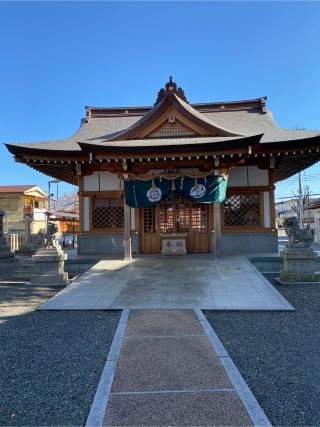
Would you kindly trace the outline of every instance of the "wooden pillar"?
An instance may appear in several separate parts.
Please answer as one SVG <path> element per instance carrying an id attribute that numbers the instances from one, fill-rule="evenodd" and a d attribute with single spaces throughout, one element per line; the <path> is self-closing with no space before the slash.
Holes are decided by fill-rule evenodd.
<path id="1" fill-rule="evenodd" d="M 220 257 L 221 255 L 221 204 L 219 203 L 214 203 L 214 243 L 215 257 Z"/>
<path id="2" fill-rule="evenodd" d="M 132 253 L 131 234 L 131 208 L 127 205 L 125 199 L 124 202 L 124 258 L 127 262 L 132 260 Z"/>
<path id="3" fill-rule="evenodd" d="M 124 195 L 124 260 L 127 261 L 132 261 L 132 252 L 131 231 L 131 208 L 127 204 Z M 127 163 L 125 159 L 123 160 L 124 180 L 128 180 L 127 167 Z"/>
<path id="4" fill-rule="evenodd" d="M 270 227 L 275 228 L 276 228 L 277 224 L 276 223 L 275 202 L 275 194 L 274 190 L 275 188 L 274 169 L 270 169 L 269 172 L 269 182 L 270 188 L 271 188 L 269 192 L 270 204 Z"/>

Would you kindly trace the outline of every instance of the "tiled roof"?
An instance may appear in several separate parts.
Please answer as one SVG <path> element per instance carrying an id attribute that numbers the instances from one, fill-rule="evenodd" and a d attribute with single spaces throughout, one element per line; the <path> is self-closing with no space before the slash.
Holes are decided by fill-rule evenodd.
<path id="1" fill-rule="evenodd" d="M 214 124 L 226 129 L 239 135 L 248 136 L 263 134 L 261 143 L 268 142 L 277 142 L 302 139 L 320 135 L 320 131 L 304 131 L 300 130 L 284 129 L 278 126 L 273 119 L 271 112 L 263 113 L 260 111 L 222 111 L 212 113 L 199 113 Z M 78 142 L 82 142 L 88 144 L 107 144 L 107 140 L 113 137 L 117 134 L 129 128 L 145 116 L 136 116 L 122 117 L 112 116 L 113 117 L 94 118 L 90 118 L 81 125 L 81 126 L 73 135 L 62 140 L 55 140 L 44 142 L 37 142 L 17 144 L 17 146 L 37 149 L 65 151 L 81 151 Z M 174 145 L 187 143 L 180 138 L 167 138 L 160 141 L 167 145 Z M 133 146 L 136 144 L 141 145 L 140 141 L 132 140 L 122 141 L 124 145 L 129 144 Z M 151 145 L 153 141 L 145 139 L 145 143 Z M 119 144 L 121 141 L 110 142 L 110 144 Z M 191 143 L 193 138 L 188 138 Z M 214 138 L 210 137 L 211 142 Z"/>
<path id="2" fill-rule="evenodd" d="M 24 192 L 29 190 L 32 188 L 36 187 L 36 185 L 16 185 L 14 186 L 0 186 L 0 193 L 24 193 Z"/>

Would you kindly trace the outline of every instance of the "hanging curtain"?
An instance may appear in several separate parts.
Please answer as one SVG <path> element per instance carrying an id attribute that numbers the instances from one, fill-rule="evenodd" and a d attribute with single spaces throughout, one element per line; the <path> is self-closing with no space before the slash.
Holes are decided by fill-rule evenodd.
<path id="1" fill-rule="evenodd" d="M 164 178 L 158 177 L 153 180 L 143 181 L 137 180 L 129 181 L 125 181 L 124 184 L 125 199 L 128 206 L 136 208 L 139 207 L 148 207 L 159 203 L 167 197 L 171 193 L 172 189 L 172 182 Z"/>
<path id="2" fill-rule="evenodd" d="M 159 203 L 163 200 L 168 197 L 171 192 L 174 191 L 186 199 L 201 203 L 222 203 L 226 197 L 227 184 L 228 176 L 218 176 L 210 175 L 202 178 L 195 178 L 184 176 L 171 180 L 164 178 L 158 177 L 153 180 L 143 181 L 137 180 L 129 181 L 125 181 L 124 188 L 126 203 L 131 207 L 137 208 L 140 207 L 148 207 Z"/>
<path id="3" fill-rule="evenodd" d="M 175 182 L 176 192 L 182 196 L 186 199 L 191 200 L 195 202 L 202 203 L 223 203 L 226 197 L 227 183 L 228 177 L 209 175 L 210 176 L 195 179 L 190 177 L 186 177 L 184 176 L 176 179 Z"/>

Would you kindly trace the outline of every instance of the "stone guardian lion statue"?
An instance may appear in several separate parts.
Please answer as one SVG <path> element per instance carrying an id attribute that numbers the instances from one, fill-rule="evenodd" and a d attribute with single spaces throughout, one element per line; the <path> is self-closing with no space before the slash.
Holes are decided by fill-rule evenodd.
<path id="1" fill-rule="evenodd" d="M 59 246 L 58 240 L 59 236 L 58 229 L 57 225 L 52 222 L 49 222 L 48 225 L 47 233 L 46 233 L 44 241 L 44 246 L 46 249 L 53 248 L 58 248 Z"/>
<path id="2" fill-rule="evenodd" d="M 288 241 L 287 247 L 291 247 L 304 248 L 310 247 L 310 246 L 313 241 L 313 236 L 309 225 L 303 229 L 300 228 L 298 221 L 296 217 L 290 217 L 284 220 L 284 225 L 285 231 L 289 238 L 289 243 Z"/>

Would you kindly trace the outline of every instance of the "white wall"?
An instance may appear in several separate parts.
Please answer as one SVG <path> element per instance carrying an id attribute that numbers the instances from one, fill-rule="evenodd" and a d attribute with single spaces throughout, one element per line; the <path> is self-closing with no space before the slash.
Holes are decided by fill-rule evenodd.
<path id="1" fill-rule="evenodd" d="M 92 175 L 84 176 L 84 191 L 116 191 L 120 190 L 120 180 L 117 175 L 107 171 L 101 172 L 94 172 Z"/>
<path id="2" fill-rule="evenodd" d="M 94 172 L 92 175 L 84 176 L 84 191 L 99 191 L 99 173 Z"/>
<path id="3" fill-rule="evenodd" d="M 269 186 L 269 171 L 264 169 L 260 169 L 256 166 L 237 166 L 232 168 L 229 174 L 228 187 L 237 187 L 258 186 Z"/>

